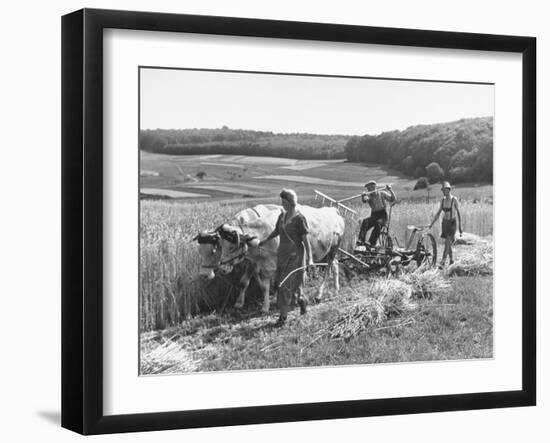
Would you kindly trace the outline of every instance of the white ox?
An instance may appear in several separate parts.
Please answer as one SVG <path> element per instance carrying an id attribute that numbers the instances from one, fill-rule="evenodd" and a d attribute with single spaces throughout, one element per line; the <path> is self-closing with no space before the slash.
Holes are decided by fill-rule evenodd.
<path id="1" fill-rule="evenodd" d="M 216 273 L 220 268 L 222 255 L 222 243 L 220 233 L 220 228 L 213 231 L 204 231 L 198 234 L 193 240 L 198 242 L 198 249 L 200 257 L 200 267 L 199 274 L 202 279 L 209 280 L 214 278 Z M 258 267 L 254 262 L 245 261 L 243 273 L 239 281 L 239 293 L 236 300 L 235 307 L 239 309 L 244 306 L 244 299 L 246 291 L 252 278 L 256 280 L 263 293 L 264 301 L 262 311 L 268 312 L 269 308 L 269 280 L 270 276 L 266 276 L 264 272 L 260 272 Z M 247 208 L 236 214 L 230 224 L 238 226 L 246 224 L 259 219 L 263 219 L 267 226 L 272 225 L 272 230 L 283 207 L 277 205 L 269 204 L 267 205 L 258 205 L 252 208 Z M 276 251 L 278 247 L 278 239 L 274 239 L 265 246 Z M 227 267 L 224 267 L 224 274 L 227 274 Z M 233 268 L 232 266 L 229 273 Z"/>
<path id="2" fill-rule="evenodd" d="M 216 229 L 220 236 L 219 242 L 221 246 L 220 272 L 227 274 L 232 271 L 233 267 L 244 260 L 249 261 L 255 268 L 255 272 L 268 284 L 265 292 L 263 309 L 266 313 L 269 309 L 269 280 L 276 271 L 277 257 L 277 248 L 275 244 L 270 244 L 273 240 L 258 247 L 259 241 L 265 239 L 274 229 L 279 213 L 244 223 L 231 225 L 225 224 Z M 328 207 L 316 208 L 298 204 L 297 209 L 306 219 L 309 230 L 308 236 L 310 241 L 314 261 L 318 263 L 324 262 L 329 265 L 322 283 L 316 296 L 316 300 L 320 300 L 330 274 L 333 274 L 335 289 L 339 291 L 339 274 L 336 254 L 343 237 L 345 224 L 337 209 Z"/>

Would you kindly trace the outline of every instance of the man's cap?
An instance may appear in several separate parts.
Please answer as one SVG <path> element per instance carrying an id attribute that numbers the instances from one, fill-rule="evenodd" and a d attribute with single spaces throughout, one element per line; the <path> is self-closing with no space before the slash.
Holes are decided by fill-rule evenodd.
<path id="1" fill-rule="evenodd" d="M 442 185 L 442 189 L 450 189 L 452 188 L 450 183 L 447 181 L 443 181 L 441 185 Z"/>
<path id="2" fill-rule="evenodd" d="M 376 181 L 372 180 L 371 180 L 365 184 L 365 187 L 367 187 L 371 185 L 375 186 L 377 185 Z"/>

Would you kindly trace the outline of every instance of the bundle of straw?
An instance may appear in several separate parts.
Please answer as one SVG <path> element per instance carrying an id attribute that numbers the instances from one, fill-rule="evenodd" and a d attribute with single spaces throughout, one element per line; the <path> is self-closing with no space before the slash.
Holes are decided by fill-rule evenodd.
<path id="1" fill-rule="evenodd" d="M 343 313 L 338 321 L 329 328 L 329 334 L 331 338 L 341 338 L 347 340 L 357 335 L 370 325 L 379 325 L 386 317 L 384 307 L 377 298 L 367 297 L 355 304 L 350 309 Z"/>
<path id="2" fill-rule="evenodd" d="M 415 310 L 417 305 L 411 301 L 412 291 L 412 286 L 401 281 L 393 279 L 377 279 L 369 284 L 366 288 L 366 293 L 363 297 L 359 298 L 341 314 L 338 320 L 328 328 L 328 335 L 332 338 L 341 338 L 348 340 L 361 332 L 371 326 L 376 326 L 383 322 L 387 317 L 398 315 L 407 312 Z"/>
<path id="3" fill-rule="evenodd" d="M 423 267 L 418 268 L 413 272 L 402 275 L 401 280 L 406 283 L 412 286 L 413 297 L 418 298 L 428 298 L 436 294 L 444 293 L 450 289 L 451 285 L 450 283 L 438 269 L 429 267 L 421 266 Z"/>
<path id="4" fill-rule="evenodd" d="M 381 279 L 373 282 L 371 289 L 372 292 L 384 306 L 384 310 L 387 316 L 400 315 L 405 312 L 414 311 L 418 306 L 411 300 L 413 292 L 412 285 L 396 279 Z"/>
<path id="5" fill-rule="evenodd" d="M 483 239 L 479 236 L 472 233 L 463 232 L 462 235 L 455 240 L 454 245 L 474 245 L 483 242 Z"/>
<path id="6" fill-rule="evenodd" d="M 142 348 L 140 363 L 141 374 L 177 373 L 183 371 L 192 371 L 196 370 L 198 366 L 198 362 L 193 359 L 191 353 L 182 346 L 182 344 L 175 341 L 169 340 L 161 345 L 149 343 L 148 349 Z"/>
<path id="7" fill-rule="evenodd" d="M 465 248 L 461 249 L 457 259 L 447 270 L 447 274 L 450 276 L 472 276 L 489 275 L 493 274 L 493 248 L 492 243 L 485 243 L 470 249 Z"/>

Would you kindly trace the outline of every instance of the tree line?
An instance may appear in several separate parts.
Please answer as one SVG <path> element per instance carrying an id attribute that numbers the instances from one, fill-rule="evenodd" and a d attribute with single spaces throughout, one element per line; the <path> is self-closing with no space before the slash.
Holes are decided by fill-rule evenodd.
<path id="1" fill-rule="evenodd" d="M 285 134 L 262 131 L 231 129 L 225 126 L 217 129 L 150 129 L 140 131 L 139 144 L 140 149 L 151 152 L 180 155 L 197 154 L 201 155 L 218 154 L 268 156 L 302 159 L 346 159 L 353 162 L 375 163 L 385 165 L 417 178 L 426 177 L 429 182 L 434 183 L 442 179 L 447 179 L 454 183 L 478 181 L 492 182 L 493 174 L 493 117 L 466 119 L 445 123 L 412 126 L 402 131 L 394 130 L 375 135 L 352 136 L 297 133 Z"/>
<path id="2" fill-rule="evenodd" d="M 139 144 L 140 149 L 151 152 L 176 155 L 184 155 L 199 154 L 203 155 L 214 154 L 249 155 L 283 157 L 299 159 L 332 159 L 345 158 L 345 146 L 350 137 L 343 135 L 325 135 L 301 133 L 281 134 L 265 131 L 232 129 L 225 127 L 214 129 L 149 129 L 140 131 Z"/>
<path id="3" fill-rule="evenodd" d="M 401 131 L 390 131 L 375 135 L 354 136 L 350 138 L 345 147 L 346 158 L 351 161 L 383 164 L 416 178 L 425 177 L 432 183 L 446 178 L 454 183 L 477 181 L 492 181 L 493 175 L 493 117 L 487 117 L 466 119 L 445 123 L 413 126 Z"/>

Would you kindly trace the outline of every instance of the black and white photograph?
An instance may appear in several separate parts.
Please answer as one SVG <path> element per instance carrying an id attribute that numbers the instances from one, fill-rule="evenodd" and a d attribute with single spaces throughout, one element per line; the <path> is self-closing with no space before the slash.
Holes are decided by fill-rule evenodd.
<path id="1" fill-rule="evenodd" d="M 139 70 L 139 374 L 143 376 L 196 372 L 250 370 L 481 359 L 493 358 L 493 272 L 493 160 L 494 84 L 393 78 L 375 78 L 265 72 L 227 71 L 141 66 Z"/>
<path id="2" fill-rule="evenodd" d="M 337 442 L 348 437 L 387 443 L 542 442 L 548 433 L 550 386 L 544 378 L 550 369 L 549 276 L 550 224 L 550 157 L 542 142 L 549 139 L 550 89 L 542 84 L 550 75 L 550 28 L 544 2 L 465 1 L 450 5 L 436 1 L 344 2 L 220 0 L 173 2 L 132 0 L 31 2 L 6 2 L 2 32 L 3 188 L 2 259 L 2 442 L 74 442 L 92 434 L 94 441 L 237 443 Z"/>

